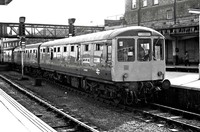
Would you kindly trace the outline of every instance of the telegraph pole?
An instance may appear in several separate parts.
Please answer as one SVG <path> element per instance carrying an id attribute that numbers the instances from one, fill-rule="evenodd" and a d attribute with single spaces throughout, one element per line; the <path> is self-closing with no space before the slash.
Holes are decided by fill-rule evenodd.
<path id="1" fill-rule="evenodd" d="M 22 75 L 21 80 L 25 79 L 24 76 L 24 59 L 25 45 L 25 26 L 24 21 L 25 23 L 25 17 L 20 17 L 19 20 L 20 24 L 19 22 L 19 36 L 20 40 L 21 52 L 21 65 Z"/>

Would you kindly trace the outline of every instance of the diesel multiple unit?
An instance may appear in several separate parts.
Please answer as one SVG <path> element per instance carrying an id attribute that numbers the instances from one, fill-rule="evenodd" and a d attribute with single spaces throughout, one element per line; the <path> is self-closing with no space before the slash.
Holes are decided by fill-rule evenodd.
<path id="1" fill-rule="evenodd" d="M 166 89 L 170 87 L 170 82 L 164 79 L 165 75 L 165 39 L 163 35 L 152 29 L 139 26 L 134 26 L 112 30 L 72 37 L 47 42 L 27 45 L 24 52 L 24 68 L 25 72 L 33 74 L 36 76 L 40 76 L 65 84 L 84 91 L 90 92 L 96 96 L 101 96 L 113 100 L 117 103 L 122 101 L 127 104 L 131 104 L 140 101 L 145 101 L 159 90 Z M 21 50 L 18 46 L 17 48 L 5 50 L 5 61 L 13 62 L 16 68 L 20 69 L 21 61 Z"/>

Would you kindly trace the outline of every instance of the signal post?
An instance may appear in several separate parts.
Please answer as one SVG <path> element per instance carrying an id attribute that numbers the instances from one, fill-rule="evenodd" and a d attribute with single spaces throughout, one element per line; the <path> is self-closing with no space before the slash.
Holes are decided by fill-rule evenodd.
<path id="1" fill-rule="evenodd" d="M 26 42 L 25 35 L 26 35 L 25 32 L 25 26 L 24 21 L 25 23 L 25 17 L 20 17 L 19 20 L 20 24 L 19 22 L 19 36 L 20 40 L 21 52 L 21 64 L 22 76 L 20 80 L 24 80 L 25 79 L 24 74 L 24 59 L 25 45 L 25 40 Z"/>
<path id="2" fill-rule="evenodd" d="M 75 36 L 75 30 L 74 23 L 76 19 L 74 18 L 70 18 L 68 19 L 69 29 L 69 37 Z"/>

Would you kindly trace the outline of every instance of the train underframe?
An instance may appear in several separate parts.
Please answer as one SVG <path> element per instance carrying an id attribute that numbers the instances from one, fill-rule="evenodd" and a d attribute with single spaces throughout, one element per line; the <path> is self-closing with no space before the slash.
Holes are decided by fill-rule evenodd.
<path id="1" fill-rule="evenodd" d="M 49 80 L 69 86 L 73 87 L 77 89 L 91 94 L 95 97 L 100 97 L 105 98 L 110 100 L 114 100 L 112 101 L 117 104 L 121 103 L 129 105 L 137 104 L 142 102 L 145 103 L 152 101 L 158 92 L 162 90 L 164 87 L 164 89 L 169 87 L 170 83 L 170 82 L 166 81 L 163 83 L 165 81 L 160 80 L 152 81 L 130 82 L 113 82 L 96 79 L 85 77 L 78 75 L 67 74 L 59 73 L 55 71 L 52 71 L 30 67 L 25 67 L 24 70 L 26 74 L 30 74 L 36 78 L 41 77 L 45 78 Z M 16 70 L 19 71 L 20 69 Z"/>

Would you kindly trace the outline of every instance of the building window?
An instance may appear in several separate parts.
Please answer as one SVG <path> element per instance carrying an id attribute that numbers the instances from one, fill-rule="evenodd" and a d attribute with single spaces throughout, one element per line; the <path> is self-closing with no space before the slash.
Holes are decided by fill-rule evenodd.
<path id="1" fill-rule="evenodd" d="M 132 9 L 135 9 L 136 7 L 136 0 L 132 0 Z"/>
<path id="2" fill-rule="evenodd" d="M 142 3 L 143 1 L 142 6 L 142 7 L 146 7 L 147 5 L 147 0 L 143 0 Z"/>
<path id="3" fill-rule="evenodd" d="M 153 5 L 158 5 L 159 4 L 159 0 L 153 0 Z"/>
<path id="4" fill-rule="evenodd" d="M 173 18 L 173 14 L 172 10 L 168 10 L 166 11 L 167 13 L 167 19 L 172 19 Z"/>

